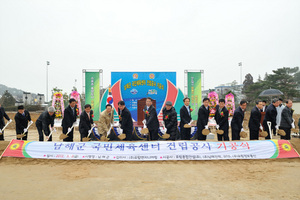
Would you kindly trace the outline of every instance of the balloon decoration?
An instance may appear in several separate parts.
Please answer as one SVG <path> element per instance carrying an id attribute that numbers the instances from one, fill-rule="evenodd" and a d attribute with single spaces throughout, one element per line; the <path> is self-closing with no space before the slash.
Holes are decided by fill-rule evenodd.
<path id="1" fill-rule="evenodd" d="M 226 108 L 228 109 L 229 113 L 229 117 L 232 117 L 234 113 L 235 108 L 234 95 L 231 93 L 230 93 L 225 96 L 225 100 Z"/>
<path id="2" fill-rule="evenodd" d="M 61 92 L 57 92 L 53 94 L 52 106 L 54 107 L 56 111 L 55 113 L 55 117 L 58 118 L 62 118 L 63 116 L 64 107 L 63 94 Z"/>
<path id="3" fill-rule="evenodd" d="M 72 91 L 71 96 L 70 94 L 70 98 L 74 98 L 76 100 L 77 110 L 76 108 L 77 115 L 79 118 L 82 111 L 80 98 L 80 94 L 76 91 Z"/>
<path id="4" fill-rule="evenodd" d="M 214 117 L 216 112 L 216 104 L 217 106 L 219 104 L 218 99 L 218 94 L 215 92 L 213 91 L 208 94 L 208 98 L 210 99 L 209 106 L 210 113 L 209 115 L 210 117 Z"/>

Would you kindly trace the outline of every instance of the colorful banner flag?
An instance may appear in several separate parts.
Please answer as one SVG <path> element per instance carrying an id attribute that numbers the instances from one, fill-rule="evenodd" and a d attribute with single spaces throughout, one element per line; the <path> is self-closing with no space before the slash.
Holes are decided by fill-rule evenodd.
<path id="1" fill-rule="evenodd" d="M 99 119 L 100 115 L 99 106 L 100 108 L 100 73 L 98 72 L 85 72 L 85 102 L 86 104 L 90 104 L 92 109 L 94 112 L 94 119 L 95 121 Z"/>
<path id="2" fill-rule="evenodd" d="M 59 142 L 41 142 L 33 141 L 33 142 L 18 140 L 12 140 L 2 155 L 4 157 L 21 157 L 30 158 L 53 159 L 83 159 L 106 160 L 139 161 L 183 160 L 211 160 L 234 159 L 259 159 L 282 158 L 290 158 L 299 157 L 299 155 L 293 148 L 289 141 L 283 140 L 242 141 L 223 142 L 189 141 L 153 141 L 149 142 L 145 141 L 137 142 Z"/>
<path id="3" fill-rule="evenodd" d="M 202 93 L 201 76 L 201 72 L 189 72 L 187 73 L 188 85 L 188 96 L 190 99 L 190 105 L 193 110 L 195 111 L 191 113 L 191 115 L 193 120 L 197 120 L 198 116 L 198 111 L 200 107 L 202 104 Z"/>

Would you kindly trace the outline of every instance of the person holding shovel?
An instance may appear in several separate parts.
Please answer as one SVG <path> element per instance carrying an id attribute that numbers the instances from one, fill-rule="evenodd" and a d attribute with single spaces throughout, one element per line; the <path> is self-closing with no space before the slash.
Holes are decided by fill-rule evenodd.
<path id="1" fill-rule="evenodd" d="M 64 111 L 64 117 L 62 121 L 63 134 L 67 134 L 68 133 L 67 137 L 62 140 L 65 142 L 73 142 L 73 134 L 74 130 L 73 125 L 76 121 L 77 117 L 77 113 L 76 108 L 77 110 L 76 101 L 74 98 L 71 98 L 69 101 L 69 105 Z"/>
<path id="2" fill-rule="evenodd" d="M 172 103 L 171 101 L 167 101 L 165 107 L 164 106 L 162 113 L 163 111 L 163 121 L 165 125 L 166 131 L 166 133 L 170 134 L 170 138 L 167 139 L 169 140 L 176 140 L 176 136 L 178 131 L 178 126 L 177 128 L 178 123 L 177 118 L 177 113 L 175 109 L 172 105 Z"/>
<path id="3" fill-rule="evenodd" d="M 184 105 L 181 107 L 180 112 L 180 125 L 181 139 L 184 140 L 190 140 L 191 136 L 191 126 L 190 124 L 192 119 L 191 114 L 192 110 L 189 104 L 190 104 L 190 98 L 186 97 L 183 99 Z M 186 124 L 186 128 L 184 127 Z"/>
<path id="4" fill-rule="evenodd" d="M 284 136 L 280 135 L 281 139 L 288 140 L 292 139 L 291 138 L 291 129 L 296 127 L 295 126 L 293 119 L 293 112 L 292 108 L 293 102 L 291 100 L 287 100 L 286 103 L 286 105 L 282 111 L 281 116 L 280 126 L 279 129 L 281 129 L 285 131 L 286 135 Z"/>
<path id="5" fill-rule="evenodd" d="M 209 107 L 209 102 L 210 102 L 209 98 L 204 98 L 203 101 L 203 105 L 199 108 L 198 112 L 197 127 L 197 137 L 194 139 L 202 140 L 206 140 L 206 137 L 208 136 L 202 134 L 203 129 L 210 129 L 208 128 L 209 112 L 210 114 Z"/>
<path id="6" fill-rule="evenodd" d="M 44 141 L 44 134 L 48 137 L 50 133 L 49 125 L 51 125 L 51 129 L 54 129 L 55 110 L 55 108 L 54 107 L 50 106 L 47 111 L 44 111 L 39 117 L 36 121 L 36 126 L 38 131 L 39 137 L 39 141 Z M 51 135 L 48 139 L 47 137 L 47 141 L 52 141 L 52 137 Z"/>
<path id="7" fill-rule="evenodd" d="M 269 105 L 266 111 L 266 114 L 263 121 L 263 127 L 268 133 L 268 137 L 267 135 L 266 139 L 271 139 L 270 133 L 271 135 L 273 130 L 274 137 L 276 134 L 276 129 L 279 129 L 279 123 L 277 126 L 276 121 L 277 113 L 276 106 L 277 108 L 279 104 L 279 100 L 276 98 L 272 100 L 272 104 Z M 269 130 L 269 128 L 267 124 L 267 122 L 271 122 L 271 130 Z"/>
<path id="8" fill-rule="evenodd" d="M 232 136 L 232 140 L 240 140 L 240 133 L 243 132 L 244 132 L 243 125 L 244 117 L 244 113 L 246 109 L 247 105 L 247 101 L 241 99 L 239 107 L 234 111 L 234 114 L 231 123 Z"/>
<path id="9" fill-rule="evenodd" d="M 122 131 L 122 133 L 126 135 L 125 141 L 130 141 L 132 140 L 133 132 L 133 124 L 131 114 L 129 110 L 125 107 L 125 102 L 121 100 L 121 101 L 118 102 L 118 109 L 119 121 L 120 127 Z"/>
<path id="10" fill-rule="evenodd" d="M 101 112 L 99 120 L 98 129 L 99 134 L 105 137 L 110 133 L 111 127 L 114 121 L 114 111 L 111 104 L 107 104 L 105 110 Z"/>
<path id="11" fill-rule="evenodd" d="M 4 140 L 4 129 L 2 132 L 2 130 L 5 125 L 4 118 L 7 118 L 5 119 L 11 122 L 12 121 L 6 113 L 4 109 L 1 105 L 0 103 L 0 131 L 1 135 L 0 136 L 0 140 Z"/>
<path id="12" fill-rule="evenodd" d="M 229 116 L 229 112 L 227 108 L 225 106 L 225 99 L 220 99 L 219 101 L 219 105 L 216 106 L 216 112 L 215 116 L 216 124 L 216 128 L 220 130 L 223 130 L 224 132 L 222 135 L 218 134 L 217 137 L 218 137 L 218 141 L 229 141 L 228 131 L 229 127 L 228 116 Z"/>
<path id="13" fill-rule="evenodd" d="M 17 135 L 22 134 L 26 135 L 25 136 L 21 138 L 18 138 L 17 136 L 17 140 L 27 140 L 28 132 L 27 128 L 28 124 L 28 122 L 31 122 L 32 124 L 30 113 L 26 110 L 25 110 L 23 105 L 19 105 L 21 106 L 18 106 L 18 111 L 14 117 L 16 126 L 16 133 Z"/>
<path id="14" fill-rule="evenodd" d="M 260 122 L 261 120 L 261 111 L 263 107 L 262 101 L 261 100 L 257 100 L 259 101 L 256 101 L 256 105 L 251 111 L 249 122 L 248 126 L 250 131 L 250 140 L 258 140 L 259 138 L 259 131 L 260 129 L 263 130 L 263 128 Z"/>
<path id="15" fill-rule="evenodd" d="M 145 115 L 146 125 L 149 131 L 150 136 L 150 140 L 158 140 L 159 138 L 158 132 L 159 126 L 159 122 L 157 116 L 156 108 L 152 105 L 152 98 L 148 97 L 147 96 L 146 103 L 146 104 L 143 111 L 144 111 Z"/>
<path id="16" fill-rule="evenodd" d="M 91 109 L 91 105 L 90 104 L 86 104 L 84 107 L 84 111 L 81 113 L 80 117 L 79 130 L 81 138 L 81 141 L 83 141 L 82 138 L 84 138 L 88 136 L 89 135 L 89 131 L 93 131 L 91 130 L 90 130 L 93 123 L 94 123 L 93 121 Z"/>

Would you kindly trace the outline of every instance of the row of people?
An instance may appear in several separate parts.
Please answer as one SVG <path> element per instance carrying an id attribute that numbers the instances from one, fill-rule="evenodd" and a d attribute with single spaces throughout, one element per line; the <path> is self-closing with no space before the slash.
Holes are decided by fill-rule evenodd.
<path id="1" fill-rule="evenodd" d="M 268 133 L 266 139 L 270 139 L 270 133 L 267 121 L 271 122 L 271 130 L 276 134 L 275 130 L 280 128 L 285 131 L 286 135 L 281 137 L 281 139 L 290 139 L 291 128 L 295 128 L 292 116 L 292 100 L 286 101 L 286 106 L 282 106 L 282 99 L 274 99 L 269 107 L 264 106 L 263 101 L 257 101 L 256 106 L 252 109 L 248 126 L 250 130 L 250 140 L 257 140 L 259 137 L 259 132 L 265 129 Z M 180 134 L 177 127 L 177 112 L 170 101 L 166 102 L 166 106 L 163 109 L 163 122 L 165 127 L 165 131 L 170 135 L 170 140 L 175 140 L 179 139 L 186 140 L 190 140 L 191 134 L 191 124 L 192 120 L 191 115 L 192 109 L 190 106 L 190 99 L 187 97 L 183 99 L 184 104 L 180 110 Z M 44 141 L 45 134 L 47 141 L 52 141 L 52 136 L 49 137 L 51 131 L 54 131 L 55 108 L 49 107 L 47 111 L 43 112 L 36 121 L 36 125 L 39 135 L 39 141 Z M 147 97 L 145 106 L 143 110 L 145 114 L 145 124 L 149 131 L 149 140 L 159 140 L 158 132 L 159 126 L 156 109 L 152 104 L 152 99 Z M 217 135 L 219 141 L 229 141 L 228 131 L 229 127 L 228 117 L 229 113 L 225 105 L 225 100 L 221 98 L 216 108 L 215 118 L 216 122 L 216 128 L 225 132 L 221 135 Z M 68 138 L 62 139 L 67 142 L 73 141 L 73 125 L 76 121 L 77 117 L 76 106 L 76 99 L 70 99 L 68 107 L 64 111 L 64 117 L 62 121 L 62 130 L 63 134 L 68 134 Z M 120 129 L 126 136 L 125 140 L 133 140 L 133 124 L 130 111 L 126 108 L 124 100 L 118 103 L 118 110 Z M 203 105 L 198 109 L 197 131 L 193 139 L 206 140 L 206 135 L 202 134 L 203 129 L 208 129 L 209 111 L 209 98 L 203 98 Z M 243 128 L 244 113 L 248 103 L 242 99 L 239 106 L 235 111 L 231 122 L 232 140 L 240 140 L 240 132 L 244 131 Z M 93 112 L 90 104 L 84 106 L 84 111 L 80 116 L 79 130 L 81 139 L 90 136 L 92 125 L 95 125 L 93 119 Z M 27 140 L 28 131 L 27 129 L 28 123 L 32 123 L 29 112 L 24 109 L 24 106 L 19 106 L 17 114 L 15 115 L 16 129 L 16 134 L 25 134 L 22 138 L 17 139 Z M 105 109 L 100 115 L 98 130 L 100 134 L 106 137 L 109 133 L 114 120 L 114 112 L 112 105 L 108 104 Z M 3 107 L 0 106 L 0 132 L 4 125 L 3 117 L 10 121 L 12 121 L 5 112 Z M 261 113 L 265 110 L 266 113 L 262 124 L 261 121 Z M 282 107 L 280 114 L 276 108 Z M 0 136 L 0 140 L 3 140 L 3 131 Z M 280 124 L 278 124 L 278 116 L 280 115 Z"/>

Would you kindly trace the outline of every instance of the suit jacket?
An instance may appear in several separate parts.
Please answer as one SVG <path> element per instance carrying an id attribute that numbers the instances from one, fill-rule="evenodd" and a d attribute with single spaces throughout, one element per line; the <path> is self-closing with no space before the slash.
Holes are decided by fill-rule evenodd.
<path id="1" fill-rule="evenodd" d="M 291 109 L 286 106 L 285 106 L 283 110 L 282 111 L 281 116 L 280 127 L 286 128 L 290 128 L 292 127 L 291 125 L 293 121 L 293 117 L 292 119 L 293 114 L 291 110 Z"/>
<path id="2" fill-rule="evenodd" d="M 74 113 L 71 107 L 70 108 L 70 104 L 64 111 L 64 117 L 62 121 L 63 133 L 67 133 L 68 128 L 71 128 L 74 122 L 76 122 L 77 116 L 77 111 L 76 113 L 77 106 L 75 105 L 74 109 Z"/>
<path id="3" fill-rule="evenodd" d="M 31 121 L 31 117 L 28 111 L 26 110 L 24 110 L 24 116 L 18 112 L 16 114 L 14 118 L 15 120 L 16 128 L 16 132 L 17 134 L 21 134 L 23 133 L 25 128 L 27 128 L 28 124 L 28 121 Z"/>
<path id="4" fill-rule="evenodd" d="M 83 111 L 80 116 L 79 129 L 80 133 L 84 133 L 89 132 L 87 131 L 91 129 L 91 124 L 93 124 L 93 119 L 91 115 L 93 114 L 91 112 L 90 114 L 90 118 L 89 118 L 87 113 L 84 111 Z"/>
<path id="5" fill-rule="evenodd" d="M 234 111 L 234 113 L 231 123 L 231 128 L 237 131 L 239 131 L 243 128 L 244 112 L 244 110 L 243 112 L 240 106 Z"/>
<path id="6" fill-rule="evenodd" d="M 185 106 L 185 105 L 181 107 L 180 112 L 180 126 L 182 129 L 184 125 L 190 123 L 191 119 L 192 120 L 191 116 L 188 111 L 186 107 Z M 190 110 L 190 105 L 189 108 Z"/>
<path id="7" fill-rule="evenodd" d="M 9 116 L 7 115 L 3 107 L 1 105 L 0 110 L 0 127 L 3 127 L 5 125 L 4 118 L 7 118 L 5 119 L 10 120 Z"/>
<path id="8" fill-rule="evenodd" d="M 178 123 L 177 118 L 177 113 L 174 107 L 173 107 L 169 110 L 167 110 L 164 106 L 163 111 L 163 120 L 165 124 L 166 129 L 167 127 L 167 132 L 169 133 L 177 131 L 177 127 Z"/>
<path id="9" fill-rule="evenodd" d="M 203 104 L 199 109 L 198 112 L 197 127 L 198 132 L 203 130 L 207 124 L 208 123 L 209 113 L 209 109 L 206 109 Z"/>
<path id="10" fill-rule="evenodd" d="M 39 117 L 36 122 L 36 124 L 40 124 L 42 125 L 42 129 L 47 133 L 49 132 L 49 126 L 50 124 L 52 128 L 54 126 L 55 112 L 51 117 L 50 114 L 49 115 L 48 111 L 44 111 Z"/>
<path id="11" fill-rule="evenodd" d="M 264 119 L 263 123 L 264 127 L 268 127 L 267 125 L 267 121 L 269 121 L 273 124 L 271 124 L 271 128 L 274 129 L 277 124 L 276 123 L 277 112 L 276 108 L 272 103 L 271 106 L 270 104 L 266 110 L 265 118 Z"/>
<path id="12" fill-rule="evenodd" d="M 229 125 L 228 119 L 229 113 L 229 112 L 225 105 L 220 112 L 224 114 L 223 115 L 222 117 L 220 113 L 219 112 L 219 104 L 218 106 L 217 104 L 216 109 L 215 119 L 217 123 L 220 127 L 220 129 L 228 129 Z"/>
<path id="13" fill-rule="evenodd" d="M 122 111 L 118 108 L 118 113 L 121 118 L 120 120 L 121 128 L 126 133 L 132 133 L 133 129 L 133 124 L 131 114 L 129 110 L 125 107 Z"/>
<path id="14" fill-rule="evenodd" d="M 145 113 L 146 125 L 149 130 L 157 130 L 159 127 L 159 122 L 157 117 L 157 113 L 155 107 L 152 105 L 151 105 L 148 110 L 148 114 Z M 145 112 L 147 110 L 147 106 L 145 106 L 144 109 Z"/>
<path id="15" fill-rule="evenodd" d="M 249 128 L 250 129 L 254 131 L 259 131 L 261 118 L 261 111 L 255 106 L 251 111 L 251 113 L 248 126 Z"/>
<path id="16" fill-rule="evenodd" d="M 113 109 L 111 113 L 107 113 L 107 111 L 105 110 L 101 112 L 99 120 L 98 130 L 99 134 L 102 134 L 107 135 L 105 134 L 109 131 L 110 125 L 111 124 L 112 124 L 114 120 L 114 111 Z"/>

